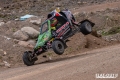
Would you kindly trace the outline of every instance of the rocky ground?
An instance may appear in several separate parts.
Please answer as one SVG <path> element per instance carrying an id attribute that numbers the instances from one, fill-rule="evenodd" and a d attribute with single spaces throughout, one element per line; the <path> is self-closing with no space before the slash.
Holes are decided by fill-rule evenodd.
<path id="1" fill-rule="evenodd" d="M 101 4 L 109 2 L 115 2 L 120 0 L 84 0 L 84 2 L 81 0 L 73 0 L 75 1 L 65 0 L 56 1 L 52 0 L 20 0 L 1 0 L 0 3 L 0 49 L 0 66 L 1 70 L 5 69 L 9 67 L 13 67 L 24 66 L 22 59 L 23 52 L 27 50 L 34 50 L 32 49 L 36 42 L 35 41 L 39 32 L 39 25 L 41 24 L 41 20 L 43 22 L 46 16 L 46 14 L 52 10 L 57 6 L 58 6 L 62 9 L 64 8 L 68 8 L 71 10 L 75 9 L 75 7 L 81 7 L 93 5 L 97 4 Z M 109 8 L 104 11 L 92 12 L 89 13 L 81 12 L 79 14 L 75 15 L 77 21 L 80 21 L 86 18 L 90 19 L 91 20 L 96 24 L 94 28 L 92 33 L 86 36 L 81 33 L 78 33 L 69 39 L 70 41 L 67 43 L 68 47 L 63 55 L 59 56 L 57 55 L 51 50 L 48 52 L 39 56 L 39 60 L 36 62 L 43 62 L 47 60 L 60 58 L 68 55 L 73 54 L 81 53 L 87 50 L 90 50 L 107 46 L 111 45 L 118 44 L 120 40 L 119 33 L 119 31 L 118 32 L 114 34 L 117 28 L 119 30 L 120 24 L 120 8 L 110 9 Z M 22 16 L 26 14 L 31 14 L 36 16 L 38 17 L 28 19 L 24 21 L 20 21 L 16 19 L 21 17 Z M 112 29 L 113 31 L 112 30 L 113 33 L 112 34 L 108 34 L 108 32 Z M 114 27 L 118 27 L 114 30 L 112 28 Z M 48 57 L 43 57 L 45 55 Z"/>
<path id="2" fill-rule="evenodd" d="M 46 13 L 47 14 L 51 11 L 57 7 L 61 7 L 59 8 L 63 9 L 67 8 L 71 10 L 74 9 L 76 7 L 81 7 L 90 5 L 99 4 L 105 3 L 108 2 L 116 2 L 120 0 L 83 0 L 85 1 L 81 0 L 72 0 L 74 1 L 68 0 L 56 0 L 58 1 L 50 0 L 0 0 L 0 17 L 3 18 L 4 18 L 4 20 L 14 19 L 20 17 L 22 15 L 29 14 L 38 15 L 36 16 L 46 17 Z M 74 5 L 74 8 L 73 7 Z"/>

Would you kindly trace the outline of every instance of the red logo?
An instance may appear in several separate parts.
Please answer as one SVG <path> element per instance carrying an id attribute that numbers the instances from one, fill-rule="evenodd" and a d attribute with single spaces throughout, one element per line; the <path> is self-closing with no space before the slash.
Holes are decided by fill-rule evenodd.
<path id="1" fill-rule="evenodd" d="M 63 29 L 70 23 L 68 22 L 66 22 L 63 26 L 56 31 L 58 33 Z"/>

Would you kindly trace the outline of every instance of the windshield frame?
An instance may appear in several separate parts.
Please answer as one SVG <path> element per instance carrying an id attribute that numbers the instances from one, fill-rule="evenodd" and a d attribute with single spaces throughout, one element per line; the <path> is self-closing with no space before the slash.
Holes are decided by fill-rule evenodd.
<path id="1" fill-rule="evenodd" d="M 42 34 L 48 31 L 49 29 L 49 20 L 46 20 L 41 26 L 40 30 L 40 34 Z M 47 23 L 47 29 L 43 31 L 43 29 L 45 26 L 43 25 L 46 25 Z"/>

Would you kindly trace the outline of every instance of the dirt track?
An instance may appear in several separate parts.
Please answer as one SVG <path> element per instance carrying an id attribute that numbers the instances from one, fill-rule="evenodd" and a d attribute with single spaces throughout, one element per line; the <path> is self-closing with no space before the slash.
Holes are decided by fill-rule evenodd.
<path id="1" fill-rule="evenodd" d="M 100 49 L 98 49 L 91 51 L 83 53 L 83 55 L 72 56 L 68 58 L 65 58 L 60 60 L 54 61 L 55 60 L 48 62 L 50 63 L 44 62 L 46 63 L 39 64 L 29 67 L 23 67 L 12 69 L 6 71 L 0 72 L 0 80 L 34 80 L 32 79 L 37 80 L 95 80 L 95 74 L 102 74 L 100 73 L 109 74 L 116 74 L 120 75 L 120 62 L 119 64 L 120 58 L 120 48 L 119 50 L 120 45 L 117 45 L 113 46 Z M 114 80 L 120 80 L 120 76 L 119 76 Z"/>

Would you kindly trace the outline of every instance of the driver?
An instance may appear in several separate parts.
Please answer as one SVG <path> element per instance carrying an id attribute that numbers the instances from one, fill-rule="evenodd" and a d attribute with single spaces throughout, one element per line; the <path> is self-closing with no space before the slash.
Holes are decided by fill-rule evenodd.
<path id="1" fill-rule="evenodd" d="M 54 17 L 51 21 L 51 28 L 52 30 L 56 30 L 56 27 L 58 23 L 58 20 L 55 18 Z"/>

